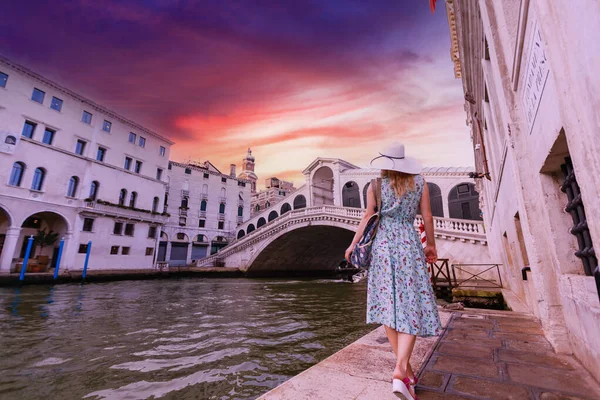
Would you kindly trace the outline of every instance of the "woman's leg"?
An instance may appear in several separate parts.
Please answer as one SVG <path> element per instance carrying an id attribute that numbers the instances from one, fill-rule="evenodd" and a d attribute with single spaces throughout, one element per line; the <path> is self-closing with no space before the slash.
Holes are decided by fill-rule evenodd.
<path id="1" fill-rule="evenodd" d="M 397 360 L 396 365 L 393 376 L 394 379 L 403 379 L 409 377 L 410 359 L 416 340 L 416 336 L 398 332 L 397 356 Z M 409 389 L 414 397 L 414 393 L 411 387 Z"/>
<path id="2" fill-rule="evenodd" d="M 401 334 L 394 329 L 386 325 L 384 325 L 387 337 L 392 347 L 395 356 L 398 357 L 398 335 Z M 407 371 L 409 379 L 410 378 L 414 380 L 415 376 L 411 366 L 409 361 Z M 414 342 L 413 345 L 414 348 Z M 412 348 L 411 351 L 412 354 Z M 410 362 L 410 356 L 409 359 Z"/>

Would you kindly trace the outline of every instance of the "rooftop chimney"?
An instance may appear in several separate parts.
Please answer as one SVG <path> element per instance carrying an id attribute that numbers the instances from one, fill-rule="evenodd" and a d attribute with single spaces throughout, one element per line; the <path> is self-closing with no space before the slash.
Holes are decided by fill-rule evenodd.
<path id="1" fill-rule="evenodd" d="M 230 176 L 234 178 L 236 177 L 236 165 L 234 164 L 230 164 Z"/>

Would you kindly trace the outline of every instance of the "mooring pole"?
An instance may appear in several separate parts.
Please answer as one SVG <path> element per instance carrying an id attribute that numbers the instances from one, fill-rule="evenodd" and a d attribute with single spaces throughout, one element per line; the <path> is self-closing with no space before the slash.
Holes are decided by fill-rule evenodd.
<path id="1" fill-rule="evenodd" d="M 85 279 L 88 265 L 89 259 L 90 254 L 92 245 L 92 241 L 91 240 L 88 242 L 86 256 L 83 270 L 82 279 Z"/>
<path id="2" fill-rule="evenodd" d="M 34 240 L 34 239 L 33 235 L 31 235 L 28 240 L 28 242 L 24 259 L 22 265 L 19 281 L 23 281 L 25 276 L 26 268 L 30 255 Z"/>
<path id="3" fill-rule="evenodd" d="M 57 256 L 57 259 L 55 267 L 54 275 L 53 279 L 55 280 L 58 278 L 59 270 L 61 259 L 64 243 L 64 237 L 60 240 L 59 248 Z"/>

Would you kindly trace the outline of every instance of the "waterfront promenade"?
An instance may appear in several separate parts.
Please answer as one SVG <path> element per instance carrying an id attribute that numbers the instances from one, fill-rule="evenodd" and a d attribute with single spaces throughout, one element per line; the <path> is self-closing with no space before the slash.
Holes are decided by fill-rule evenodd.
<path id="1" fill-rule="evenodd" d="M 463 311 L 452 312 L 440 311 L 445 330 L 438 338 L 418 338 L 411 363 L 418 370 L 419 384 L 416 390 L 420 400 L 504 399 L 555 400 L 600 399 L 600 386 L 572 356 L 556 354 L 544 337 L 539 323 L 530 315 L 513 312 L 467 309 Z M 397 399 L 392 393 L 390 380 L 395 360 L 382 326 L 347 347 L 262 396 L 259 400 L 349 399 L 364 400 Z"/>

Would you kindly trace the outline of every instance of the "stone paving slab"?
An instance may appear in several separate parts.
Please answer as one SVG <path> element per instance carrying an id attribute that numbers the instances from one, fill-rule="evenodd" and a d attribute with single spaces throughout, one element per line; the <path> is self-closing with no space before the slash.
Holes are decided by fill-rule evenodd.
<path id="1" fill-rule="evenodd" d="M 600 399 L 600 385 L 592 377 L 572 356 L 556 354 L 544 337 L 539 323 L 532 316 L 513 312 L 468 309 L 463 311 L 447 312 L 440 309 L 445 331 L 439 338 L 418 338 L 411 362 L 418 373 L 420 380 L 417 391 L 420 400 L 481 400 L 485 399 L 518 400 L 587 400 Z M 391 376 L 395 361 L 383 327 L 379 327 L 354 343 L 262 396 L 259 400 L 347 399 L 374 400 L 398 399 L 391 392 Z"/>

